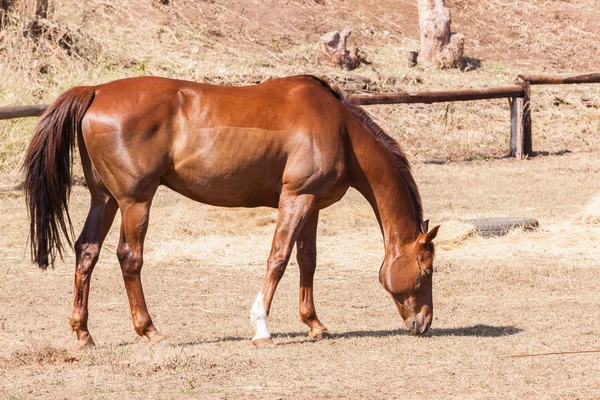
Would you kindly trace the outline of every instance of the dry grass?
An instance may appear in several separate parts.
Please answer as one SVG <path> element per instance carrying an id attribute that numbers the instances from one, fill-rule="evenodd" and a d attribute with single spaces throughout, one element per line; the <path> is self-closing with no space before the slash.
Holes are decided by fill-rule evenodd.
<path id="1" fill-rule="evenodd" d="M 181 0 L 167 7 L 150 0 L 120 2 L 60 0 L 52 3 L 51 17 L 59 26 L 69 30 L 74 38 L 74 54 L 70 56 L 50 41 L 29 39 L 22 34 L 29 14 L 11 14 L 9 27 L 0 34 L 0 105 L 51 102 L 64 90 L 77 84 L 95 84 L 125 77 L 150 74 L 223 84 L 246 84 L 259 82 L 271 77 L 305 73 L 313 73 L 341 80 L 355 76 L 368 82 L 369 89 L 381 91 L 400 90 L 451 89 L 511 84 L 518 73 L 593 69 L 597 63 L 597 36 L 584 33 L 597 31 L 598 9 L 592 1 L 574 3 L 534 1 L 524 5 L 460 1 L 452 2 L 457 29 L 468 37 L 467 54 L 472 57 L 469 72 L 435 71 L 405 67 L 405 50 L 417 48 L 416 9 L 411 2 L 390 5 L 386 2 L 350 2 L 276 1 L 271 5 L 259 1 L 251 7 L 243 1 L 222 1 L 200 2 Z M 506 100 L 427 105 L 376 106 L 368 108 L 379 123 L 405 147 L 412 159 L 423 161 L 444 161 L 501 157 L 508 152 L 508 106 Z M 535 87 L 532 99 L 535 149 L 548 152 L 573 151 L 593 151 L 599 145 L 600 113 L 600 85 L 566 87 Z M 345 26 L 355 27 L 352 40 L 366 52 L 373 63 L 349 74 L 318 64 L 316 43 L 321 33 Z M 0 121 L 0 171 L 16 172 L 34 124 L 34 120 Z M 21 0 L 22 10 L 32 13 L 31 0 Z M 577 53 L 567 57 L 561 50 Z M 586 10 L 576 17 L 576 10 Z"/>
<path id="2" fill-rule="evenodd" d="M 319 230 L 319 265 L 316 281 L 316 303 L 321 319 L 337 337 L 332 341 L 312 343 L 297 316 L 297 266 L 293 260 L 277 292 L 270 322 L 279 346 L 272 351 L 255 351 L 247 314 L 262 280 L 276 212 L 268 209 L 218 209 L 194 203 L 162 188 L 153 205 L 143 276 L 149 308 L 157 327 L 168 334 L 174 346 L 156 355 L 135 335 L 115 253 L 119 220 L 118 216 L 92 280 L 90 328 L 99 347 L 94 350 L 77 350 L 68 327 L 72 289 L 73 256 L 44 274 L 28 263 L 26 208 L 18 186 L 20 162 L 35 122 L 34 118 L 0 122 L 0 398 L 42 398 L 490 398 L 594 399 L 600 397 L 600 373 L 595 353 L 505 360 L 507 354 L 598 349 L 600 305 L 596 278 L 600 271 L 600 157 L 600 85 L 533 88 L 534 148 L 540 151 L 571 154 L 544 156 L 522 162 L 500 158 L 508 149 L 508 106 L 505 101 L 369 107 L 369 112 L 403 147 L 413 161 L 427 217 L 440 224 L 434 288 L 436 310 L 433 331 L 424 338 L 412 338 L 399 332 L 400 319 L 376 277 L 383 254 L 380 232 L 368 204 L 354 191 L 322 214 Z M 342 79 L 356 76 L 369 81 L 370 90 L 416 90 L 506 85 L 522 72 L 594 69 L 598 64 L 598 1 L 477 2 L 469 0 L 451 0 L 456 30 L 465 33 L 472 68 L 467 72 L 405 68 L 404 51 L 416 48 L 416 10 L 412 2 L 337 1 L 279 0 L 267 2 L 179 0 L 167 8 L 151 0 L 119 2 L 55 0 L 50 17 L 75 37 L 75 55 L 69 56 L 50 42 L 24 38 L 25 16 L 12 13 L 10 26 L 0 33 L 0 105 L 49 102 L 70 86 L 150 74 L 226 84 L 247 84 L 282 75 L 313 73 Z M 353 38 L 374 64 L 349 73 L 318 65 L 315 44 L 321 32 L 354 26 Z M 514 232 L 502 238 L 484 239 L 471 235 L 460 219 L 499 216 L 535 216 L 542 226 L 535 232 Z M 77 231 L 83 225 L 89 201 L 85 188 L 75 187 L 70 206 Z M 32 0 L 19 0 L 21 11 L 30 12 Z"/>
<path id="3" fill-rule="evenodd" d="M 198 204 L 161 188 L 153 206 L 143 277 L 150 310 L 157 326 L 170 336 L 173 347 L 156 355 L 134 334 L 115 252 L 118 219 L 110 234 L 92 281 L 90 325 L 99 348 L 89 351 L 73 349 L 74 337 L 67 331 L 72 291 L 72 254 L 54 270 L 42 273 L 28 263 L 26 248 L 26 214 L 21 192 L 0 191 L 0 269 L 3 306 L 0 310 L 0 391 L 6 398 L 54 397 L 119 398 L 159 397 L 164 398 L 391 398 L 598 398 L 600 390 L 595 353 L 514 359 L 501 358 L 510 354 L 598 349 L 600 298 L 594 278 L 600 271 L 600 226 L 587 220 L 600 212 L 594 198 L 600 183 L 600 158 L 587 154 L 544 157 L 524 162 L 501 160 L 450 163 L 445 165 L 416 164 L 415 175 L 421 189 L 427 218 L 442 225 L 437 255 L 434 289 L 436 313 L 432 333 L 421 339 L 399 333 L 400 318 L 376 278 L 383 254 L 381 238 L 369 205 L 355 191 L 323 213 L 319 233 L 319 266 L 316 283 L 316 302 L 320 317 L 336 336 L 334 341 L 312 343 L 297 316 L 297 265 L 292 261 L 276 295 L 271 320 L 279 347 L 271 351 L 255 351 L 249 341 L 252 333 L 247 314 L 261 281 L 273 229 L 274 209 L 221 209 Z M 536 217 L 542 226 L 535 232 L 514 232 L 497 240 L 461 235 L 459 218 L 511 215 Z M 80 228 L 87 210 L 88 195 L 85 188 L 76 188 L 70 205 L 75 223 Z"/>
<path id="4" fill-rule="evenodd" d="M 579 224 L 586 225 L 596 225 L 600 224 L 600 194 L 594 197 L 585 207 L 583 211 L 575 218 L 575 222 Z"/>

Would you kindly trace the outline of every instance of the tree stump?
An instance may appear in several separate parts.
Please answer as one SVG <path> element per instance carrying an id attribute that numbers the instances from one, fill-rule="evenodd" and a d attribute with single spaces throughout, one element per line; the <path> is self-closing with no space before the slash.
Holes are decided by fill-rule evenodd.
<path id="1" fill-rule="evenodd" d="M 422 64 L 436 66 L 442 68 L 462 68 L 464 63 L 463 56 L 465 38 L 462 34 L 452 33 L 450 28 L 451 22 L 450 10 L 445 5 L 444 0 L 418 0 L 419 15 L 420 37 L 421 48 L 419 52 L 418 62 Z"/>
<path id="2" fill-rule="evenodd" d="M 355 47 L 348 49 L 347 46 L 347 39 L 350 35 L 352 31 L 348 28 L 340 32 L 336 31 L 332 31 L 325 34 L 320 38 L 321 48 L 321 53 L 320 58 L 323 63 L 333 66 L 346 68 L 349 70 L 354 70 L 362 63 L 366 63 L 365 59 L 361 54 L 359 49 Z"/>

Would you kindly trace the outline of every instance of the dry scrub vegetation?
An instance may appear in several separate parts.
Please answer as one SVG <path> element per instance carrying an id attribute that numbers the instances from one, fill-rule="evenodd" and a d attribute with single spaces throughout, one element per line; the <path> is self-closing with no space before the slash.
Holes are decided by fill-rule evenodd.
<path id="1" fill-rule="evenodd" d="M 278 348 L 257 352 L 250 343 L 249 309 L 262 279 L 276 213 L 268 209 L 221 209 L 197 204 L 165 189 L 159 191 L 152 210 L 143 277 L 149 308 L 157 327 L 169 335 L 173 346 L 161 354 L 153 354 L 134 333 L 115 251 L 119 220 L 115 220 L 92 280 L 89 327 L 99 347 L 94 350 L 78 350 L 68 329 L 74 255 L 44 274 L 30 265 L 26 246 L 28 222 L 22 192 L 17 189 L 20 163 L 36 119 L 0 121 L 0 395 L 8 399 L 37 398 L 506 398 L 600 398 L 600 353 L 508 359 L 506 355 L 600 349 L 600 197 L 600 85 L 534 87 L 533 96 L 534 149 L 551 154 L 520 162 L 502 158 L 508 147 L 508 106 L 506 100 L 430 105 L 374 106 L 367 110 L 410 154 L 427 217 L 441 224 L 434 285 L 435 317 L 431 334 L 418 339 L 400 333 L 400 317 L 376 279 L 383 252 L 379 230 L 369 205 L 353 190 L 339 203 L 324 211 L 319 230 L 319 253 L 315 299 L 320 318 L 336 337 L 331 341 L 312 343 L 297 316 L 298 266 L 292 261 L 275 297 L 271 325 Z M 122 2 L 51 0 L 50 19 L 71 34 L 75 43 L 70 55 L 51 41 L 29 39 L 22 34 L 34 1 L 20 0 L 0 36 L 0 105 L 46 103 L 73 85 L 94 84 L 124 77 L 150 74 L 224 84 L 247 84 L 282 75 L 313 73 L 341 81 L 363 79 L 369 90 L 381 91 L 479 87 L 511 84 L 519 72 L 599 71 L 600 8 L 597 1 L 480 2 L 469 0 L 450 0 L 456 29 L 467 36 L 466 55 L 471 57 L 467 71 L 437 71 L 405 67 L 405 52 L 417 48 L 417 17 L 414 2 L 341 0 L 175 1 L 167 6 L 148 0 Z M 317 41 L 322 32 L 354 27 L 352 38 L 373 63 L 350 73 L 318 65 Z M 511 215 L 537 217 L 541 227 L 537 232 L 514 232 L 502 238 L 484 239 L 470 235 L 460 219 Z M 85 187 L 75 187 L 70 206 L 76 232 L 83 226 L 89 200 Z"/>
<path id="2" fill-rule="evenodd" d="M 343 81 L 357 77 L 367 82 L 367 89 L 379 91 L 465 88 L 511 84 L 519 73 L 541 72 L 588 71 L 597 67 L 600 9 L 595 2 L 536 1 L 525 3 L 458 1 L 448 3 L 454 11 L 456 29 L 467 36 L 468 73 L 457 71 L 436 72 L 405 66 L 406 51 L 418 48 L 416 7 L 410 1 L 326 1 L 321 4 L 312 0 L 296 1 L 176 1 L 168 6 L 149 0 L 133 0 L 120 2 L 57 0 L 51 3 L 50 16 L 57 25 L 69 30 L 74 41 L 72 55 L 48 40 L 33 40 L 22 35 L 34 0 L 20 0 L 20 12 L 10 14 L 8 28 L 0 33 L 0 105 L 9 105 L 51 102 L 63 91 L 75 85 L 100 83 L 123 77 L 150 74 L 223 84 L 250 84 L 277 76 L 312 73 Z M 421 161 L 478 159 L 503 156 L 508 148 L 508 108 L 506 100 L 430 105 L 371 106 L 370 111 L 388 132 L 402 143 L 412 158 Z M 597 147 L 600 122 L 600 89 L 597 84 L 573 87 L 534 87 L 532 101 L 535 147 L 539 151 L 590 151 Z M 355 28 L 350 39 L 365 51 L 372 63 L 349 74 L 318 64 L 318 38 L 322 33 L 346 26 Z M 13 172 L 19 163 L 35 120 L 1 122 L 0 169 Z"/>

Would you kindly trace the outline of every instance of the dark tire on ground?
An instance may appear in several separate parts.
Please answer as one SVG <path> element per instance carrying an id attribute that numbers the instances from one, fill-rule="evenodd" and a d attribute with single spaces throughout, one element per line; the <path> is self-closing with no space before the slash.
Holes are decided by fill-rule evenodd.
<path id="1" fill-rule="evenodd" d="M 485 237 L 497 237 L 506 235 L 510 231 L 516 229 L 522 229 L 528 231 L 534 230 L 540 226 L 537 220 L 533 218 L 511 217 L 501 217 L 499 218 L 488 218 L 464 220 L 463 222 L 470 224 L 474 227 L 475 232 L 480 236 Z"/>

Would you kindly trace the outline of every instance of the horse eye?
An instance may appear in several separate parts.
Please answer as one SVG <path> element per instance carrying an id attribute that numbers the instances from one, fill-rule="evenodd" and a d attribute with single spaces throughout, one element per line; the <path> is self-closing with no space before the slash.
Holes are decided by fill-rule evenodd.
<path id="1" fill-rule="evenodd" d="M 414 291 L 415 293 L 419 293 L 420 292 L 421 284 L 421 280 L 419 276 L 417 276 L 417 278 L 415 280 Z"/>

